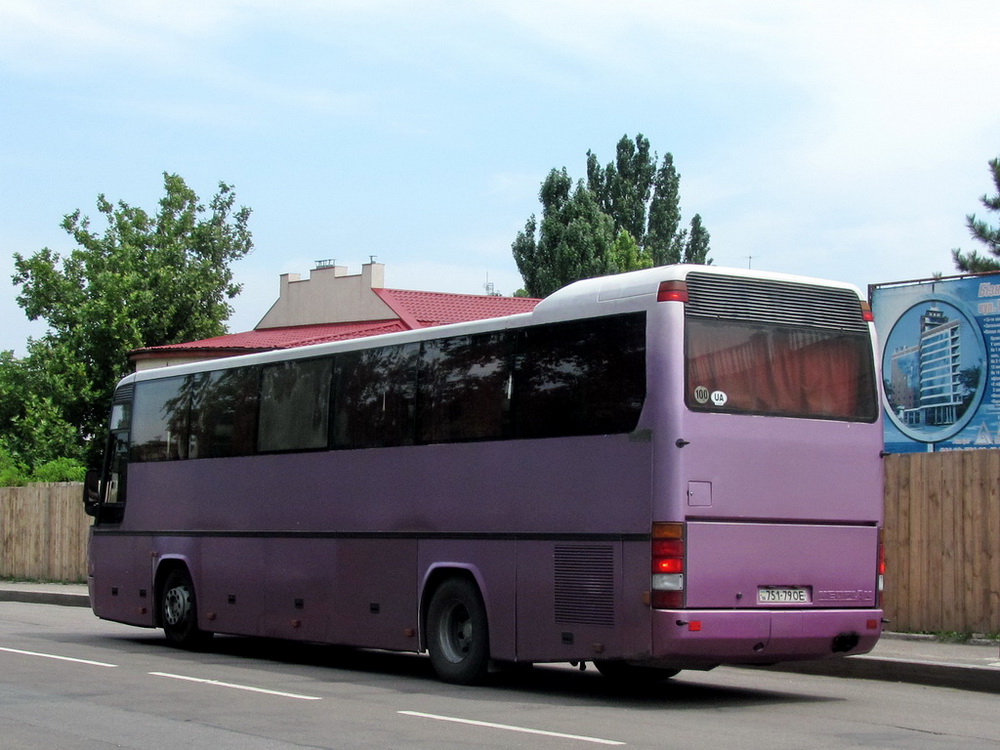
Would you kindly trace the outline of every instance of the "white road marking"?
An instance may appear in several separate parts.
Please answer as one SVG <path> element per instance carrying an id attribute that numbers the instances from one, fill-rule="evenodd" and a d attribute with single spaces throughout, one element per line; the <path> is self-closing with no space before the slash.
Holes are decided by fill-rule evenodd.
<path id="1" fill-rule="evenodd" d="M 399 714 L 416 717 L 503 730 L 529 734 L 576 740 L 599 744 L 620 746 L 627 743 L 612 740 L 529 728 L 481 721 L 458 718 L 412 711 L 398 711 Z"/>
<path id="2" fill-rule="evenodd" d="M 0 647 L 0 651 L 17 654 L 45 658 L 82 664 L 110 668 L 114 668 L 118 666 L 114 664 L 63 656 L 59 655 L 8 648 Z"/>
<path id="3" fill-rule="evenodd" d="M 316 696 L 311 696 L 286 692 L 273 690 L 257 687 L 226 682 L 215 680 L 198 678 L 187 676 L 161 672 L 149 672 L 150 675 L 197 683 L 223 687 L 281 697 L 303 700 L 320 700 L 323 698 Z"/>

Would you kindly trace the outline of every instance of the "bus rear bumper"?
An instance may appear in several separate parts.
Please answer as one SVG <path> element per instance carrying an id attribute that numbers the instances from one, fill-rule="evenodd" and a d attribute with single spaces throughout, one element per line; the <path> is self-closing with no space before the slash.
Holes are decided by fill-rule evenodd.
<path id="1" fill-rule="evenodd" d="M 829 657 L 866 653 L 874 647 L 881 633 L 883 611 L 878 609 L 822 610 L 775 609 L 732 611 L 704 610 L 653 610 L 652 663 L 679 668 L 705 668 L 723 664 L 768 664 L 786 661 L 821 659 Z"/>

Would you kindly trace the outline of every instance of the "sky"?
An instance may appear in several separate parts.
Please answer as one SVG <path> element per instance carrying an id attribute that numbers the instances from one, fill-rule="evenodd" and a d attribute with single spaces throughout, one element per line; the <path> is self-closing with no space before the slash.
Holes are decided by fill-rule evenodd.
<path id="1" fill-rule="evenodd" d="M 334 259 L 354 274 L 372 257 L 384 264 L 387 287 L 478 294 L 487 282 L 508 296 L 522 286 L 510 245 L 531 214 L 539 212 L 538 189 L 550 169 L 566 167 L 573 179 L 584 178 L 587 150 L 609 163 L 619 138 L 643 133 L 660 156 L 670 151 L 679 174 L 683 222 L 698 212 L 710 234 L 714 264 L 831 278 L 859 285 L 954 274 L 950 250 L 977 248 L 964 225 L 969 212 L 996 222 L 978 200 L 994 190 L 986 163 L 1000 154 L 1000 110 L 995 65 L 1000 6 L 995 0 L 681 1 L 510 0 L 469 2 L 424 0 L 0 0 L 0 349 L 25 354 L 25 340 L 45 334 L 44 321 L 29 322 L 15 300 L 21 288 L 11 283 L 14 253 L 71 252 L 72 240 L 59 224 L 77 208 L 101 229 L 97 195 L 155 211 L 166 172 L 179 174 L 207 203 L 222 181 L 234 187 L 238 204 L 252 208 L 253 253 L 232 266 L 245 291 L 234 300 L 230 331 L 251 330 L 277 297 L 280 273 L 308 274 L 318 260 Z"/>

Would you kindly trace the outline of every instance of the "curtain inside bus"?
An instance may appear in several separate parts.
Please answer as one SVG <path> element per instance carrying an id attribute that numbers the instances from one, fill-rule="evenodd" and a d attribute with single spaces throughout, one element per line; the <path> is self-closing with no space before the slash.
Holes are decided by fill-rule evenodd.
<path id="1" fill-rule="evenodd" d="M 688 318 L 686 328 L 686 349 L 687 369 L 686 400 L 688 407 L 697 410 L 864 421 L 874 421 L 877 415 L 872 359 L 868 335 L 831 330 L 809 329 L 708 319 Z"/>

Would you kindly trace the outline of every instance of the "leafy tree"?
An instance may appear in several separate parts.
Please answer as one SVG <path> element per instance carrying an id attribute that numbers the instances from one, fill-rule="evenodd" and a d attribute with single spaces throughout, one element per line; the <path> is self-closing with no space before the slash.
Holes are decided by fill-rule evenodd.
<path id="1" fill-rule="evenodd" d="M 61 225 L 78 246 L 64 258 L 46 247 L 28 258 L 16 252 L 14 282 L 22 287 L 17 301 L 31 320 L 44 319 L 50 328 L 42 338 L 28 342 L 28 356 L 22 361 L 0 359 L 0 389 L 20 382 L 22 390 L 18 403 L 0 408 L 0 433 L 10 450 L 35 466 L 60 457 L 74 458 L 102 431 L 114 383 L 128 371 L 128 353 L 134 349 L 222 335 L 233 308 L 227 303 L 242 290 L 234 281 L 229 265 L 252 250 L 248 208 L 235 209 L 234 189 L 223 182 L 206 208 L 180 176 L 164 173 L 164 192 L 155 215 L 121 201 L 114 205 L 99 194 L 96 205 L 105 225 L 101 232 L 93 230 L 90 219 L 78 210 L 65 216 Z M 50 442 L 34 445 L 19 427 L 36 426 L 42 417 L 50 420 Z M 76 455 L 66 445 L 66 428 L 71 429 Z"/>
<path id="2" fill-rule="evenodd" d="M 690 228 L 686 235 L 684 246 L 683 262 L 697 264 L 712 264 L 708 257 L 710 236 L 707 230 L 703 227 L 701 218 L 699 214 L 695 214 L 691 219 Z"/>
<path id="3" fill-rule="evenodd" d="M 653 259 L 649 253 L 640 248 L 634 237 L 626 229 L 620 229 L 611 248 L 610 256 L 611 260 L 609 273 L 616 273 L 631 270 L 636 270 L 653 267 Z"/>
<path id="4" fill-rule="evenodd" d="M 682 261 L 709 264 L 709 235 L 699 215 L 692 219 L 691 230 L 680 230 L 679 181 L 672 155 L 667 153 L 660 164 L 647 139 L 639 133 L 633 140 L 625 134 L 617 144 L 615 161 L 602 166 L 593 151 L 587 151 L 587 183 L 573 191 L 573 183 L 565 168 L 551 171 L 541 187 L 542 217 L 541 225 L 532 215 L 511 246 L 525 284 L 525 295 L 544 296 L 572 281 L 602 274 L 622 272 Z M 610 248 L 605 223 L 593 214 L 594 207 L 610 220 Z M 587 239 L 585 227 L 592 227 L 597 234 Z M 568 223 L 572 220 L 578 222 L 571 231 Z"/>
<path id="5" fill-rule="evenodd" d="M 681 262 L 683 255 L 681 244 L 683 236 L 679 234 L 681 215 L 679 204 L 679 191 L 680 177 L 674 168 L 672 154 L 667 153 L 655 176 L 653 196 L 650 203 L 648 225 L 644 245 L 651 255 L 655 265 L 664 265 Z"/>
<path id="6" fill-rule="evenodd" d="M 602 170 L 593 151 L 587 151 L 587 165 L 588 187 L 595 195 L 602 210 L 614 219 L 616 231 L 626 230 L 641 245 L 645 238 L 647 209 L 656 173 L 656 154 L 650 154 L 650 142 L 639 133 L 633 141 L 624 135 L 617 145 L 615 162 L 607 164 Z"/>
<path id="7" fill-rule="evenodd" d="M 575 188 L 565 168 L 551 171 L 542 185 L 539 195 L 542 205 L 542 217 L 540 226 L 534 215 L 529 218 L 523 231 L 519 232 L 512 246 L 514 257 L 525 283 L 525 288 L 529 296 L 542 297 L 575 280 L 611 273 L 613 266 L 612 248 L 616 236 L 611 218 L 601 211 L 593 194 L 580 181 Z"/>
<path id="8" fill-rule="evenodd" d="M 988 254 L 981 254 L 975 250 L 965 253 L 958 249 L 952 249 L 953 261 L 959 271 L 972 273 L 1000 271 L 1000 227 L 991 227 L 986 221 L 978 219 L 974 213 L 966 216 L 966 224 L 972 238 L 984 245 Z M 1000 156 L 989 162 L 990 171 L 997 194 L 991 197 L 985 194 L 979 200 L 988 211 L 1000 211 Z"/>

